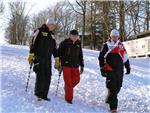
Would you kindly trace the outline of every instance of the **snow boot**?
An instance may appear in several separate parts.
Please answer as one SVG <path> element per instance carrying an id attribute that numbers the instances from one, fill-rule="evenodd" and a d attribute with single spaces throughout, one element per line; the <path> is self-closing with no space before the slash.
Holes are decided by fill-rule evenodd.
<path id="1" fill-rule="evenodd" d="M 71 100 L 67 100 L 65 101 L 69 104 L 73 104 Z"/>
<path id="2" fill-rule="evenodd" d="M 45 101 L 50 101 L 50 99 L 46 97 L 47 98 L 41 97 L 40 97 L 36 95 L 38 101 L 47 100 Z"/>
<path id="3" fill-rule="evenodd" d="M 117 113 L 117 110 L 115 109 L 110 110 L 111 113 Z"/>
<path id="4" fill-rule="evenodd" d="M 42 99 L 47 101 L 51 101 L 50 98 L 42 98 Z"/>
<path id="5" fill-rule="evenodd" d="M 37 98 L 37 101 L 42 101 L 42 98 Z"/>
<path id="6" fill-rule="evenodd" d="M 42 101 L 42 98 L 37 96 L 36 95 L 37 101 Z"/>

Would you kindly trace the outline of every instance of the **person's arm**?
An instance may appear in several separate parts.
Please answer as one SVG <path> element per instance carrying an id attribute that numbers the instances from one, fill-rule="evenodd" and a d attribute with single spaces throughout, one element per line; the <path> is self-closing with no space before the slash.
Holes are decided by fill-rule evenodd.
<path id="1" fill-rule="evenodd" d="M 32 36 L 32 40 L 31 41 L 29 54 L 27 59 L 28 59 L 29 64 L 32 64 L 33 63 L 35 58 L 35 54 L 38 44 L 38 40 L 39 30 L 38 29 L 34 31 Z"/>
<path id="2" fill-rule="evenodd" d="M 58 53 L 57 44 L 56 46 L 56 42 L 53 38 L 54 45 L 53 49 L 53 53 L 52 53 L 54 57 L 54 58 L 59 57 Z"/>
<path id="3" fill-rule="evenodd" d="M 60 59 L 61 60 L 64 54 L 65 50 L 65 41 L 62 41 L 59 45 L 58 51 Z"/>
<path id="4" fill-rule="evenodd" d="M 83 53 L 81 45 L 81 41 L 80 44 L 80 50 L 79 54 L 80 66 L 81 66 L 80 69 L 80 74 L 82 74 L 84 70 L 84 66 Z"/>
<path id="5" fill-rule="evenodd" d="M 130 70 L 131 71 L 129 59 L 124 63 L 124 65 L 126 69 L 126 73 L 124 74 L 130 74 Z"/>
<path id="6" fill-rule="evenodd" d="M 39 29 L 35 30 L 32 36 L 32 38 L 30 48 L 30 54 L 31 54 L 35 53 L 38 45 L 38 39 L 39 33 Z"/>
<path id="7" fill-rule="evenodd" d="M 105 59 L 104 61 L 105 58 L 104 57 L 108 50 L 108 48 L 107 44 L 104 44 L 104 45 L 99 55 L 99 59 L 98 57 L 99 61 L 99 63 L 101 74 L 103 77 L 106 77 L 107 75 L 106 71 L 103 69 L 104 63 L 105 65 Z"/>
<path id="8" fill-rule="evenodd" d="M 124 52 L 124 60 L 123 58 L 124 65 L 126 69 L 126 73 L 124 74 L 130 74 L 131 68 L 130 69 L 130 64 L 128 54 L 126 50 L 124 45 L 123 44 L 125 54 Z"/>
<path id="9" fill-rule="evenodd" d="M 99 64 L 100 68 L 104 66 L 104 57 L 108 50 L 108 47 L 106 43 L 105 43 L 101 51 L 100 52 L 98 60 L 99 58 Z"/>
<path id="10" fill-rule="evenodd" d="M 54 64 L 55 69 L 58 69 L 59 71 L 60 65 L 60 60 L 57 47 L 56 45 L 56 41 L 53 39 L 54 46 L 53 49 L 53 53 L 52 53 L 55 59 L 55 66 Z"/>
<path id="11" fill-rule="evenodd" d="M 83 53 L 81 45 L 81 42 L 80 45 L 80 53 L 79 53 L 80 65 L 82 67 L 84 67 L 84 62 L 83 57 Z"/>

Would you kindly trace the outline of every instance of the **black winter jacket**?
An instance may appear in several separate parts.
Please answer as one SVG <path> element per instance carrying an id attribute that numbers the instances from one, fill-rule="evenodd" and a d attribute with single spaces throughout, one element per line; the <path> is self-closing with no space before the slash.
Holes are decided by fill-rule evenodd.
<path id="1" fill-rule="evenodd" d="M 34 53 L 35 55 L 35 62 L 37 62 L 43 60 L 46 62 L 50 62 L 48 63 L 51 64 L 51 57 L 53 53 L 54 57 L 57 57 L 58 56 L 58 52 L 56 47 L 56 43 L 55 39 L 53 39 L 52 35 L 54 35 L 54 33 L 50 31 L 49 31 L 48 27 L 44 24 L 43 23 L 42 27 L 38 28 L 35 32 L 37 32 L 39 33 L 35 36 L 33 36 L 32 41 L 32 43 L 30 47 L 30 53 Z"/>
<path id="2" fill-rule="evenodd" d="M 61 61 L 61 65 L 63 66 L 76 67 L 80 67 L 78 66 L 84 67 L 83 54 L 81 46 L 81 43 L 78 39 L 73 45 L 73 41 L 69 38 L 67 39 L 66 39 L 60 43 L 59 48 L 59 54 Z"/>
<path id="3" fill-rule="evenodd" d="M 119 56 L 119 52 L 118 54 L 114 53 L 109 53 L 106 58 L 106 62 L 111 66 L 113 73 L 115 73 L 115 75 L 112 75 L 115 80 L 122 80 L 123 78 L 123 66 L 125 65 L 126 68 L 130 68 L 129 60 L 127 60 L 124 64 L 123 61 L 120 55 Z M 105 43 L 102 50 L 101 51 L 98 60 L 99 58 L 99 63 L 100 67 L 103 67 L 104 65 L 104 60 L 105 58 L 104 57 L 105 55 L 108 51 L 109 50 L 107 44 Z"/>

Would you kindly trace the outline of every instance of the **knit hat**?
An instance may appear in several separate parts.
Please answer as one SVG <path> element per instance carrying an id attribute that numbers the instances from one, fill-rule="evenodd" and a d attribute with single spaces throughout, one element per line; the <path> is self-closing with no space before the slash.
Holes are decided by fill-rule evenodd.
<path id="1" fill-rule="evenodd" d="M 119 36 L 119 31 L 115 29 L 113 29 L 110 34 L 110 36 Z"/>
<path id="2" fill-rule="evenodd" d="M 55 18 L 48 18 L 46 22 L 46 24 L 54 24 L 55 26 L 56 23 L 54 19 Z"/>
<path id="3" fill-rule="evenodd" d="M 77 30 L 71 30 L 70 33 L 72 35 L 79 35 Z"/>

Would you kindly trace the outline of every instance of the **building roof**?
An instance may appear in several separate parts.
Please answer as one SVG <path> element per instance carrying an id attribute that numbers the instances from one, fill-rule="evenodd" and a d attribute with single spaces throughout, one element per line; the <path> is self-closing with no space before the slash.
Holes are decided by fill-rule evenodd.
<path id="1" fill-rule="evenodd" d="M 150 36 L 150 30 L 144 32 L 142 32 L 138 34 L 130 36 L 129 35 L 129 39 L 134 39 L 137 38 L 135 39 L 139 38 L 143 38 L 149 36 Z"/>

